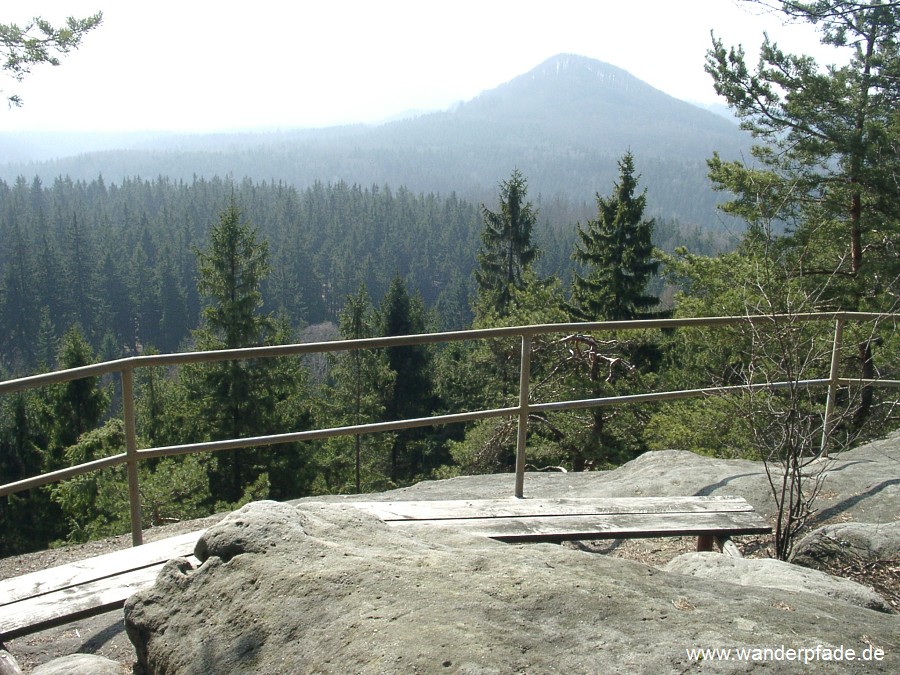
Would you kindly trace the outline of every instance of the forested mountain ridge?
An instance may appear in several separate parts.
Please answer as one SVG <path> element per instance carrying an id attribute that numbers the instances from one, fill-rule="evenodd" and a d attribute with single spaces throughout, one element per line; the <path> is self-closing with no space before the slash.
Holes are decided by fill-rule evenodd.
<path id="1" fill-rule="evenodd" d="M 359 125 L 324 129 L 260 133 L 145 136 L 135 140 L 131 149 L 88 152 L 62 159 L 31 164 L 15 163 L 0 167 L 0 177 L 12 183 L 18 175 L 39 176 L 46 184 L 61 175 L 88 182 L 102 175 L 107 181 L 120 182 L 123 178 L 166 176 L 176 181 L 218 176 L 261 181 L 279 180 L 302 189 L 316 182 L 403 186 L 414 192 L 453 194 L 477 202 L 490 200 L 500 179 L 516 166 L 529 178 L 531 194 L 546 199 L 560 196 L 577 204 L 592 204 L 594 193 L 606 190 L 616 176 L 616 160 L 629 148 L 637 158 L 644 184 L 649 187 L 648 210 L 651 215 L 709 227 L 721 227 L 721 216 L 714 207 L 720 198 L 708 187 L 706 160 L 715 149 L 724 157 L 735 157 L 749 147 L 749 137 L 732 124 L 709 112 L 666 95 L 616 67 L 585 57 L 559 54 L 533 70 L 451 109 L 373 127 Z M 22 146 L 12 155 L 12 145 L 22 139 L 0 134 L 0 148 L 9 156 L 22 156 Z"/>
<path id="2" fill-rule="evenodd" d="M 730 154 L 740 150 L 747 139 L 735 125 L 661 92 L 617 67 L 592 59 L 575 55 L 563 54 L 548 60 L 531 71 L 479 96 L 446 115 L 470 124 L 479 123 L 488 128 L 493 143 L 528 147 L 536 140 L 544 144 L 568 147 L 577 144 L 618 158 L 628 148 L 638 156 L 690 160 L 706 160 L 714 150 Z M 411 121 L 409 127 L 440 119 L 440 114 Z"/>
<path id="3" fill-rule="evenodd" d="M 272 272 L 263 289 L 266 311 L 284 314 L 293 328 L 336 318 L 345 300 L 363 284 L 377 303 L 397 274 L 438 314 L 441 328 L 461 328 L 471 321 L 472 278 L 481 227 L 480 204 L 494 205 L 496 185 L 518 167 L 526 178 L 539 214 L 534 239 L 541 252 L 535 271 L 569 282 L 576 223 L 586 221 L 595 210 L 593 195 L 611 188 L 622 147 L 632 146 L 642 189 L 647 188 L 648 214 L 657 216 L 654 244 L 668 251 L 685 244 L 696 252 L 711 253 L 725 242 L 702 233 L 697 224 L 717 218 L 704 160 L 716 149 L 727 155 L 744 141 L 736 126 L 666 95 L 621 70 L 592 59 L 561 54 L 530 72 L 453 109 L 370 128 L 359 126 L 265 134 L 219 134 L 188 136 L 136 134 L 128 142 L 143 144 L 144 150 L 107 150 L 38 165 L 0 185 L 0 344 L 3 366 L 14 374 L 53 364 L 52 344 L 72 325 L 78 325 L 96 352 L 109 359 L 150 346 L 169 352 L 184 347 L 199 318 L 196 252 L 230 195 L 270 247 Z M 682 214 L 682 219 L 659 217 L 660 213 Z"/>

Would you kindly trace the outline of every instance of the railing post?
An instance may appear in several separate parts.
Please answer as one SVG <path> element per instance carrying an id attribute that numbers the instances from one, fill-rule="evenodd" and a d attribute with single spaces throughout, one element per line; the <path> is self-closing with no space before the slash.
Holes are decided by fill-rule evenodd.
<path id="1" fill-rule="evenodd" d="M 835 321 L 835 330 L 831 360 L 825 413 L 823 423 L 820 452 L 821 456 L 828 457 L 828 451 L 827 447 L 833 424 L 833 416 L 839 376 L 839 365 L 844 319 L 838 317 Z"/>
<path id="2" fill-rule="evenodd" d="M 122 383 L 123 409 L 127 458 L 126 462 L 133 546 L 138 546 L 142 544 L 142 520 L 139 485 L 137 449 L 132 369 L 126 368 L 121 371 Z"/>
<path id="3" fill-rule="evenodd" d="M 520 365 L 519 410 L 517 433 L 515 492 L 515 498 L 524 498 L 524 483 L 525 461 L 529 399 L 530 375 L 532 344 L 532 337 L 530 332 L 522 335 L 522 341 Z"/>

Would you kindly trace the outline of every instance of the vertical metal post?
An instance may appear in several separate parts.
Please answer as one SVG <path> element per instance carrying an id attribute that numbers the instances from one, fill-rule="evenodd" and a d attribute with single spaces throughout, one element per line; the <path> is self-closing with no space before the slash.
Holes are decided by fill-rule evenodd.
<path id="1" fill-rule="evenodd" d="M 827 447 L 832 428 L 835 403 L 839 374 L 839 365 L 844 319 L 838 318 L 835 322 L 835 330 L 831 360 L 825 413 L 823 423 L 820 456 L 828 457 Z"/>
<path id="2" fill-rule="evenodd" d="M 532 335 L 528 333 L 522 336 L 522 341 L 520 367 L 519 412 L 517 435 L 516 460 L 515 498 L 524 498 L 524 483 L 525 461 L 529 399 L 530 375 L 532 344 Z"/>
<path id="3" fill-rule="evenodd" d="M 133 371 L 128 368 L 121 371 L 122 383 L 123 408 L 125 431 L 127 463 L 126 461 L 133 546 L 138 546 L 142 544 L 142 519 L 139 486 L 137 449 L 133 385 Z"/>

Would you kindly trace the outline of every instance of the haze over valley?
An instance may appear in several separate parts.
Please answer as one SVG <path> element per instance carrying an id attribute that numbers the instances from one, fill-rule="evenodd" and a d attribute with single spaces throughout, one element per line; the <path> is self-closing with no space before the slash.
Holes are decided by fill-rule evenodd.
<path id="1" fill-rule="evenodd" d="M 504 84 L 445 111 L 429 113 L 379 125 L 354 125 L 319 129 L 198 134 L 153 133 L 67 134 L 0 133 L 0 148 L 4 157 L 18 159 L 0 165 L 0 177 L 8 182 L 37 175 L 46 183 L 61 175 L 85 182 L 101 176 L 109 183 L 119 183 L 126 178 L 163 176 L 175 181 L 217 177 L 281 182 L 301 188 L 320 182 L 404 187 L 416 193 L 455 194 L 477 202 L 491 200 L 499 183 L 516 167 L 528 178 L 530 194 L 544 202 L 561 199 L 590 214 L 595 193 L 609 190 L 615 178 L 617 161 L 628 149 L 634 154 L 651 215 L 711 229 L 722 229 L 726 222 L 714 206 L 722 197 L 711 192 L 705 163 L 715 150 L 727 158 L 736 158 L 749 149 L 749 136 L 724 118 L 660 92 L 615 66 L 581 56 L 561 54 Z M 52 152 L 68 155 L 49 159 Z"/>

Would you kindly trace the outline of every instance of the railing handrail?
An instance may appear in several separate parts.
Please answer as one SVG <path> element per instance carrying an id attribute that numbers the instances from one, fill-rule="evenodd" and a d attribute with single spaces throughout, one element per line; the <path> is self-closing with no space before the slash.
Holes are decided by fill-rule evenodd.
<path id="1" fill-rule="evenodd" d="M 837 385 L 850 383 L 873 384 L 900 387 L 900 381 L 890 380 L 866 381 L 839 377 L 838 362 L 843 324 L 847 321 L 874 321 L 890 317 L 896 321 L 899 315 L 867 312 L 822 312 L 785 315 L 752 315 L 547 324 L 479 329 L 410 335 L 168 354 L 138 355 L 111 361 L 0 382 L 0 394 L 12 393 L 42 386 L 115 373 L 121 373 L 126 442 L 126 452 L 6 484 L 0 485 L 0 497 L 97 470 L 127 463 L 133 544 L 140 544 L 142 540 L 137 465 L 141 459 L 269 445 L 367 433 L 374 433 L 518 415 L 515 495 L 522 498 L 528 414 L 532 412 L 586 408 L 628 403 L 670 400 L 740 391 L 794 387 L 828 386 L 828 399 L 823 427 L 823 453 L 829 430 Z M 519 402 L 517 406 L 384 422 L 144 449 L 137 449 L 134 414 L 133 371 L 141 368 L 301 355 L 511 337 L 522 339 Z M 724 326 L 743 324 L 776 324 L 781 318 L 796 322 L 833 321 L 836 327 L 829 378 L 732 386 L 712 386 L 703 388 L 546 403 L 530 403 L 529 398 L 529 380 L 532 337 L 537 335 L 567 333 L 579 334 L 600 332 Z"/>
<path id="2" fill-rule="evenodd" d="M 803 322 L 830 320 L 860 321 L 875 320 L 897 315 L 867 312 L 827 312 L 787 315 L 740 315 L 721 317 L 701 317 L 547 324 L 479 329 L 397 336 L 241 348 L 161 354 L 139 355 L 0 382 L 0 394 L 12 393 L 41 386 L 147 367 L 180 365 L 221 361 L 296 356 L 314 353 L 322 353 L 459 341 L 571 332 L 600 332 L 604 331 L 704 327 L 772 322 L 778 318 L 784 317 Z"/>

